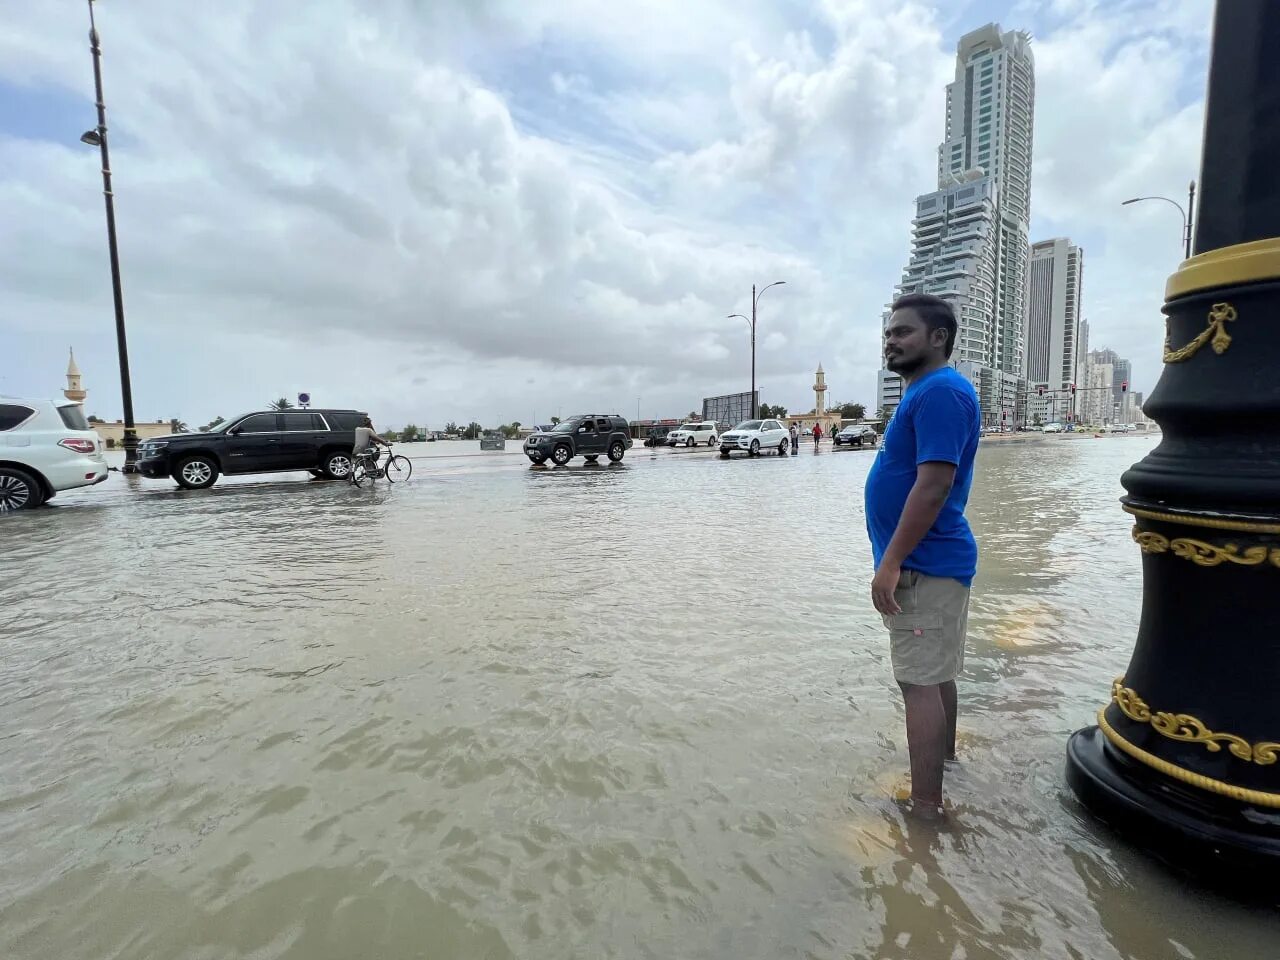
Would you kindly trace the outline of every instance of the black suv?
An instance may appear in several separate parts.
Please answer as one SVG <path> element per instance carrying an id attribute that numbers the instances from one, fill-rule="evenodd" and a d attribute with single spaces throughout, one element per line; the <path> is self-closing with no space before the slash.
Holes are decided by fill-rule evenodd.
<path id="1" fill-rule="evenodd" d="M 221 422 L 208 432 L 167 436 L 146 440 L 138 445 L 138 471 L 150 478 L 171 477 L 184 488 L 199 489 L 211 486 L 221 473 L 236 474 L 307 470 L 318 478 L 343 479 L 350 474 L 356 427 L 368 415 L 358 410 L 303 410 L 256 412 Z"/>
<path id="2" fill-rule="evenodd" d="M 606 454 L 611 462 L 620 462 L 633 443 L 629 435 L 627 420 L 617 415 L 586 414 L 573 416 L 546 431 L 535 432 L 525 442 L 523 450 L 534 464 L 542 464 L 549 458 L 557 465 L 566 465 L 573 457 L 582 455 L 588 463 L 596 462 L 601 454 Z"/>

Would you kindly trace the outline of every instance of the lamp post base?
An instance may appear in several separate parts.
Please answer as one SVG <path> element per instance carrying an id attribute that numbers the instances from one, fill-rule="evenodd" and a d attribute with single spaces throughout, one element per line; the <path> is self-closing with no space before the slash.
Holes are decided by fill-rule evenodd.
<path id="1" fill-rule="evenodd" d="M 1182 785 L 1137 762 L 1113 748 L 1097 725 L 1075 732 L 1067 743 L 1066 780 L 1082 804 L 1123 838 L 1175 867 L 1185 869 L 1234 893 L 1273 899 L 1280 890 L 1280 809 L 1264 809 Z"/>

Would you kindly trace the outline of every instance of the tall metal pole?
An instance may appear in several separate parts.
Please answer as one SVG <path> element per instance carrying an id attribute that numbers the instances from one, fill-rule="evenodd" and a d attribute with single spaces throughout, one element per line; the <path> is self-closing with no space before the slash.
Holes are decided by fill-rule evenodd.
<path id="1" fill-rule="evenodd" d="M 1185 259 L 1190 259 L 1192 251 L 1193 224 L 1195 213 L 1195 204 L 1196 182 L 1193 178 L 1189 183 L 1184 245 L 1185 249 Z"/>
<path id="2" fill-rule="evenodd" d="M 1280 99 L 1280 5 L 1272 0 L 1218 0 L 1214 20 L 1193 250 L 1166 282 L 1165 329 L 1151 340 L 1164 365 L 1144 412 L 1162 428 L 1159 444 L 1121 477 L 1123 509 L 1133 518 L 1132 537 L 1143 566 L 1143 602 L 1132 656 L 1121 677 L 1099 677 L 1102 706 L 1093 725 L 1075 733 L 1068 743 L 1067 778 L 1078 798 L 1122 837 L 1190 868 L 1197 879 L 1218 879 L 1274 904 L 1280 870 L 1280 667 L 1274 628 L 1280 609 L 1280 381 L 1280 212 L 1275 108 Z"/>
<path id="3" fill-rule="evenodd" d="M 758 414 L 758 407 L 756 395 L 756 335 L 757 301 L 756 284 L 752 285 L 752 313 L 750 325 L 751 331 L 751 419 L 755 419 Z"/>
<path id="4" fill-rule="evenodd" d="M 96 129 L 100 149 L 112 285 L 124 420 L 123 446 L 125 451 L 124 473 L 134 472 L 136 468 L 137 441 L 134 418 L 116 230 L 113 193 L 101 67 L 101 48 L 94 18 L 93 0 L 88 0 L 91 24 L 90 39 L 93 62 L 98 123 Z"/>

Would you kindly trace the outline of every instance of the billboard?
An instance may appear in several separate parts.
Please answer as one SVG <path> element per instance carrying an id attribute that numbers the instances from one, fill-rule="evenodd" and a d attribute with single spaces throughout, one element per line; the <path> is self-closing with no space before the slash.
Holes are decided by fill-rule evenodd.
<path id="1" fill-rule="evenodd" d="M 745 420 L 753 418 L 753 399 L 758 407 L 758 391 L 739 393 L 715 397 L 704 398 L 702 412 L 704 421 L 717 423 L 722 429 L 728 429 Z"/>

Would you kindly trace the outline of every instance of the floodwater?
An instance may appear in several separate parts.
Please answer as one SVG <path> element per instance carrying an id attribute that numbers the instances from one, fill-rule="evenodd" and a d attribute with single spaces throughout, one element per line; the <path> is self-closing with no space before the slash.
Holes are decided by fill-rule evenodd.
<path id="1" fill-rule="evenodd" d="M 1117 502 L 1119 474 L 1155 441 L 1137 437 L 983 446 L 970 514 L 983 548 L 962 695 L 961 769 L 947 776 L 951 821 L 938 828 L 906 822 L 891 797 L 907 766 L 901 706 L 874 609 L 860 494 L 873 453 L 846 451 L 723 462 L 702 452 L 631 450 L 621 466 L 532 471 L 520 455 L 462 456 L 459 445 L 424 445 L 409 484 L 360 489 L 288 476 L 222 482 L 206 493 L 118 475 L 100 488 L 58 496 L 53 507 L 0 521 L 0 957 L 39 960 L 518 958 L 1090 958 L 1270 958 L 1280 952 L 1277 916 L 1204 894 L 1102 831 L 1077 807 L 1062 778 L 1065 738 L 1090 719 L 1129 658 L 1140 604 L 1140 558 Z"/>

